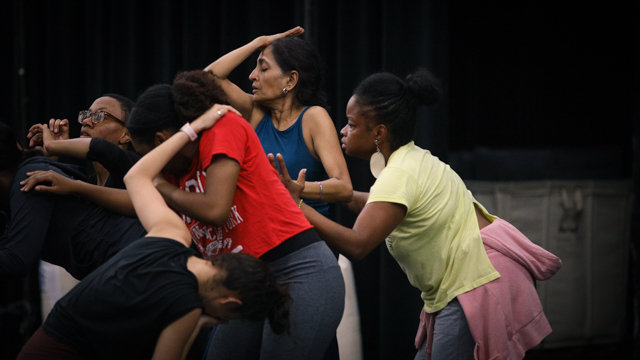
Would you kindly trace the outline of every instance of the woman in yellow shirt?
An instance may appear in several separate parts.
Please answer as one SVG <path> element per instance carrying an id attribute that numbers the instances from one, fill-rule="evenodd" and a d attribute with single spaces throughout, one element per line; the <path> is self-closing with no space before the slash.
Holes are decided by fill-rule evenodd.
<path id="1" fill-rule="evenodd" d="M 419 105 L 434 106 L 441 96 L 438 81 L 426 69 L 419 69 L 402 80 L 394 75 L 385 72 L 371 75 L 358 86 L 348 103 L 346 111 L 348 123 L 342 130 L 342 147 L 347 155 L 370 160 L 372 172 L 377 179 L 368 193 L 354 191 L 354 198 L 348 207 L 359 214 L 352 229 L 340 225 L 327 219 L 302 203 L 302 209 L 321 237 L 341 253 L 352 260 L 362 259 L 383 241 L 407 275 L 411 284 L 421 290 L 425 313 L 435 316 L 431 359 L 473 359 L 479 348 L 496 339 L 486 339 L 490 334 L 474 332 L 467 320 L 471 318 L 477 324 L 476 317 L 461 305 L 457 296 L 470 293 L 501 277 L 487 254 L 480 231 L 497 220 L 477 203 L 460 178 L 448 165 L 413 143 L 417 119 L 416 112 Z M 524 312 L 525 319 L 539 318 L 535 331 L 525 331 L 527 344 L 536 344 L 551 331 L 540 307 L 539 313 Z M 292 181 L 284 166 L 285 159 L 279 154 L 277 160 L 282 170 L 282 179 L 294 198 L 298 199 L 304 187 L 304 175 Z M 532 280 L 523 285 L 526 295 L 539 303 Z M 511 280 L 508 274 L 503 274 L 506 286 L 517 280 Z M 416 355 L 416 359 L 424 359 L 427 352 L 423 350 Z M 493 315 L 482 315 L 482 324 Z M 524 273 L 536 271 L 523 267 Z M 270 157 L 274 167 L 276 159 Z"/>

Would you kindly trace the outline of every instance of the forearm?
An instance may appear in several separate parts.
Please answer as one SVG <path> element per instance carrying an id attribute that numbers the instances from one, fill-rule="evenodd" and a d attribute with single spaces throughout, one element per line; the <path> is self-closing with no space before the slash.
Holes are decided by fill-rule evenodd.
<path id="1" fill-rule="evenodd" d="M 105 208 L 111 211 L 125 216 L 136 217 L 136 213 L 128 193 L 127 190 L 99 186 L 78 180 L 75 180 L 75 187 L 74 194 L 81 196 L 92 202 Z"/>
<path id="2" fill-rule="evenodd" d="M 353 191 L 352 201 L 344 204 L 348 209 L 354 213 L 359 214 L 362 210 L 366 204 L 368 200 L 369 194 L 368 192 Z"/>
<path id="3" fill-rule="evenodd" d="M 206 197 L 204 193 L 190 192 L 185 191 L 167 182 L 163 182 L 155 187 L 163 197 L 166 203 L 172 208 L 181 214 L 183 214 L 199 222 L 213 226 L 221 226 L 227 220 L 230 209 L 219 206 L 217 202 L 213 202 Z"/>
<path id="4" fill-rule="evenodd" d="M 302 199 L 312 200 L 316 200 L 329 203 L 341 202 L 342 203 L 348 203 L 352 200 L 353 190 L 351 185 L 349 182 L 336 178 L 331 178 L 320 182 L 314 181 L 306 181 L 304 189 L 301 195 Z"/>
<path id="5" fill-rule="evenodd" d="M 171 159 L 185 145 L 189 142 L 189 138 L 187 134 L 182 131 L 178 131 L 167 140 L 144 156 L 129 170 L 124 179 L 128 190 L 130 190 L 128 186 L 132 179 L 144 180 L 151 182 L 161 171 Z"/>
<path id="6" fill-rule="evenodd" d="M 247 44 L 224 55 L 206 67 L 204 70 L 213 72 L 216 77 L 220 79 L 226 79 L 230 73 L 256 51 L 265 45 L 266 38 L 261 36 L 255 39 Z"/>
<path id="7" fill-rule="evenodd" d="M 333 248 L 352 261 L 360 260 L 370 252 L 366 247 L 366 241 L 359 238 L 359 234 L 354 230 L 341 225 L 333 221 L 322 215 L 306 204 L 302 204 L 301 208 L 309 221 L 314 227 L 314 229 L 323 240 Z"/>
<path id="8" fill-rule="evenodd" d="M 57 140 L 49 141 L 45 142 L 44 147 L 47 152 L 52 155 L 57 156 L 72 156 L 81 159 L 86 159 L 86 156 L 89 151 L 91 139 L 89 138 L 76 138 L 78 139 Z"/>

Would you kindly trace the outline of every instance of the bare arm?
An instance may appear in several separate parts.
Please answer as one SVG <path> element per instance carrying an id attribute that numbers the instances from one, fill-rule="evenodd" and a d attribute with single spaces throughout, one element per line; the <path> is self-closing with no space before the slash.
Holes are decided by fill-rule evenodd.
<path id="1" fill-rule="evenodd" d="M 64 155 L 71 156 L 82 159 L 86 159 L 86 155 L 89 150 L 91 139 L 87 138 L 68 139 L 62 138 L 56 138 L 56 134 L 54 134 L 46 124 L 36 124 L 31 127 L 29 135 L 33 135 L 30 139 L 30 146 L 35 146 L 42 145 L 42 149 L 46 157 L 52 157 Z"/>
<path id="2" fill-rule="evenodd" d="M 37 171 L 26 173 L 29 177 L 21 182 L 22 187 L 21 191 L 29 191 L 33 189 L 36 191 L 64 195 L 72 194 L 81 196 L 96 204 L 106 208 L 111 211 L 127 216 L 135 217 L 136 214 L 128 194 L 126 190 L 104 187 L 78 180 L 74 180 L 61 175 L 53 171 Z"/>
<path id="3" fill-rule="evenodd" d="M 300 26 L 285 32 L 269 36 L 261 36 L 241 47 L 226 54 L 207 66 L 204 70 L 212 72 L 225 92 L 228 100 L 231 105 L 240 111 L 243 117 L 248 120 L 252 120 L 252 114 L 254 107 L 253 96 L 244 92 L 240 87 L 228 80 L 228 75 L 251 55 L 255 52 L 264 48 L 276 39 L 287 36 L 297 36 L 305 32 Z"/>
<path id="4" fill-rule="evenodd" d="M 352 229 L 350 229 L 330 220 L 317 212 L 312 208 L 303 203 L 301 207 L 307 218 L 321 237 L 331 246 L 336 249 L 347 258 L 353 261 L 361 259 L 369 253 L 383 241 L 403 219 L 406 213 L 406 207 L 400 204 L 384 202 L 374 202 L 366 205 L 358 217 Z"/>
<path id="5" fill-rule="evenodd" d="M 310 182 L 306 182 L 301 197 L 305 199 L 318 200 L 325 202 L 347 202 L 351 201 L 353 190 L 350 177 L 346 163 L 336 131 L 335 126 L 329 115 L 323 107 L 313 107 L 308 110 L 305 115 L 310 117 L 303 122 L 304 127 L 308 128 L 313 148 L 313 152 L 320 160 L 329 177 L 330 178 L 319 183 L 314 181 Z"/>
<path id="6" fill-rule="evenodd" d="M 159 236 L 177 240 L 189 246 L 192 241 L 188 230 L 181 219 L 166 203 L 153 181 L 164 167 L 189 140 L 188 135 L 182 131 L 179 131 L 147 154 L 134 165 L 124 178 L 125 183 L 138 217 L 150 236 Z M 198 132 L 210 127 L 231 108 L 227 106 L 214 105 L 211 109 L 206 112 L 191 124 L 194 131 Z"/>
<path id="7" fill-rule="evenodd" d="M 216 155 L 206 170 L 206 175 L 205 192 L 201 193 L 184 191 L 165 181 L 158 183 L 157 188 L 163 196 L 167 203 L 179 212 L 188 216 L 200 222 L 213 226 L 221 226 L 227 219 L 231 209 L 233 197 L 240 171 L 240 164 L 236 161 L 223 155 Z"/>
<path id="8" fill-rule="evenodd" d="M 377 202 L 366 204 L 368 193 L 359 192 L 354 197 L 354 207 L 362 206 L 361 211 L 352 229 L 343 226 L 325 217 L 306 204 L 301 204 L 301 208 L 309 221 L 315 227 L 315 231 L 331 246 L 352 261 L 360 260 L 370 252 L 388 236 L 402 220 L 406 214 L 407 209 L 404 205 L 387 202 Z M 283 183 L 295 200 L 299 199 L 299 195 L 302 190 L 301 184 L 304 183 L 306 173 L 302 170 L 297 181 L 292 181 L 281 157 L 279 155 L 280 175 Z M 276 165 L 272 159 L 272 167 Z"/>
<path id="9" fill-rule="evenodd" d="M 163 330 L 158 338 L 152 359 L 155 360 L 166 360 L 185 359 L 192 342 L 192 335 L 196 330 L 199 320 L 202 310 L 200 309 L 194 309 L 189 313 L 172 323 Z"/>
<path id="10" fill-rule="evenodd" d="M 357 214 L 359 214 L 363 209 L 366 204 L 367 200 L 368 200 L 369 194 L 368 192 L 353 191 L 353 195 L 352 200 L 348 203 L 343 204 L 351 211 Z"/>

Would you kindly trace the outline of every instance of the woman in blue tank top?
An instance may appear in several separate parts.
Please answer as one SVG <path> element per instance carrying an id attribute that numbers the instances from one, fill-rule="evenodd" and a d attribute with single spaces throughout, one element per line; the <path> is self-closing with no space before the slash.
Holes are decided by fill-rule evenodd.
<path id="1" fill-rule="evenodd" d="M 287 167 L 292 175 L 306 169 L 306 180 L 302 197 L 306 203 L 327 217 L 330 202 L 349 202 L 352 197 L 352 185 L 333 121 L 325 109 L 326 94 L 320 90 L 322 75 L 320 58 L 309 43 L 296 37 L 304 32 L 303 28 L 297 27 L 286 32 L 269 36 L 260 36 L 249 43 L 223 56 L 204 69 L 213 73 L 225 92 L 230 104 L 241 112 L 244 118 L 249 120 L 255 130 L 267 154 L 280 154 L 286 159 Z M 227 78 L 230 72 L 257 50 L 261 51 L 255 68 L 248 78 L 252 81 L 252 93 L 248 94 Z"/>

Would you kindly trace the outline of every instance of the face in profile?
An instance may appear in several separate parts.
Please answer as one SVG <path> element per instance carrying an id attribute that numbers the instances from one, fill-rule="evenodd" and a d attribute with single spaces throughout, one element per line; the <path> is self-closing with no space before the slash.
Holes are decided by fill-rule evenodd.
<path id="1" fill-rule="evenodd" d="M 369 125 L 369 120 L 365 118 L 363 110 L 357 103 L 355 95 L 350 98 L 346 108 L 347 124 L 340 130 L 342 147 L 347 155 L 365 159 L 369 159 L 372 153 L 376 151 L 375 142 L 375 133 L 373 127 Z"/>
<path id="2" fill-rule="evenodd" d="M 101 138 L 118 145 L 123 145 L 130 141 L 125 125 L 122 121 L 124 115 L 122 111 L 120 103 L 116 99 L 109 97 L 102 97 L 95 100 L 88 111 L 92 113 L 97 113 L 101 111 L 105 112 L 100 120 L 98 115 L 90 116 L 81 121 L 82 127 L 79 137 Z M 97 119 L 98 123 L 94 123 Z"/>
<path id="3" fill-rule="evenodd" d="M 272 52 L 272 46 L 267 46 L 260 54 L 258 58 L 256 67 L 252 72 L 249 77 L 252 82 L 252 90 L 255 102 L 266 101 L 276 99 L 284 96 L 283 90 L 287 84 L 287 80 L 280 67 L 276 62 Z"/>

